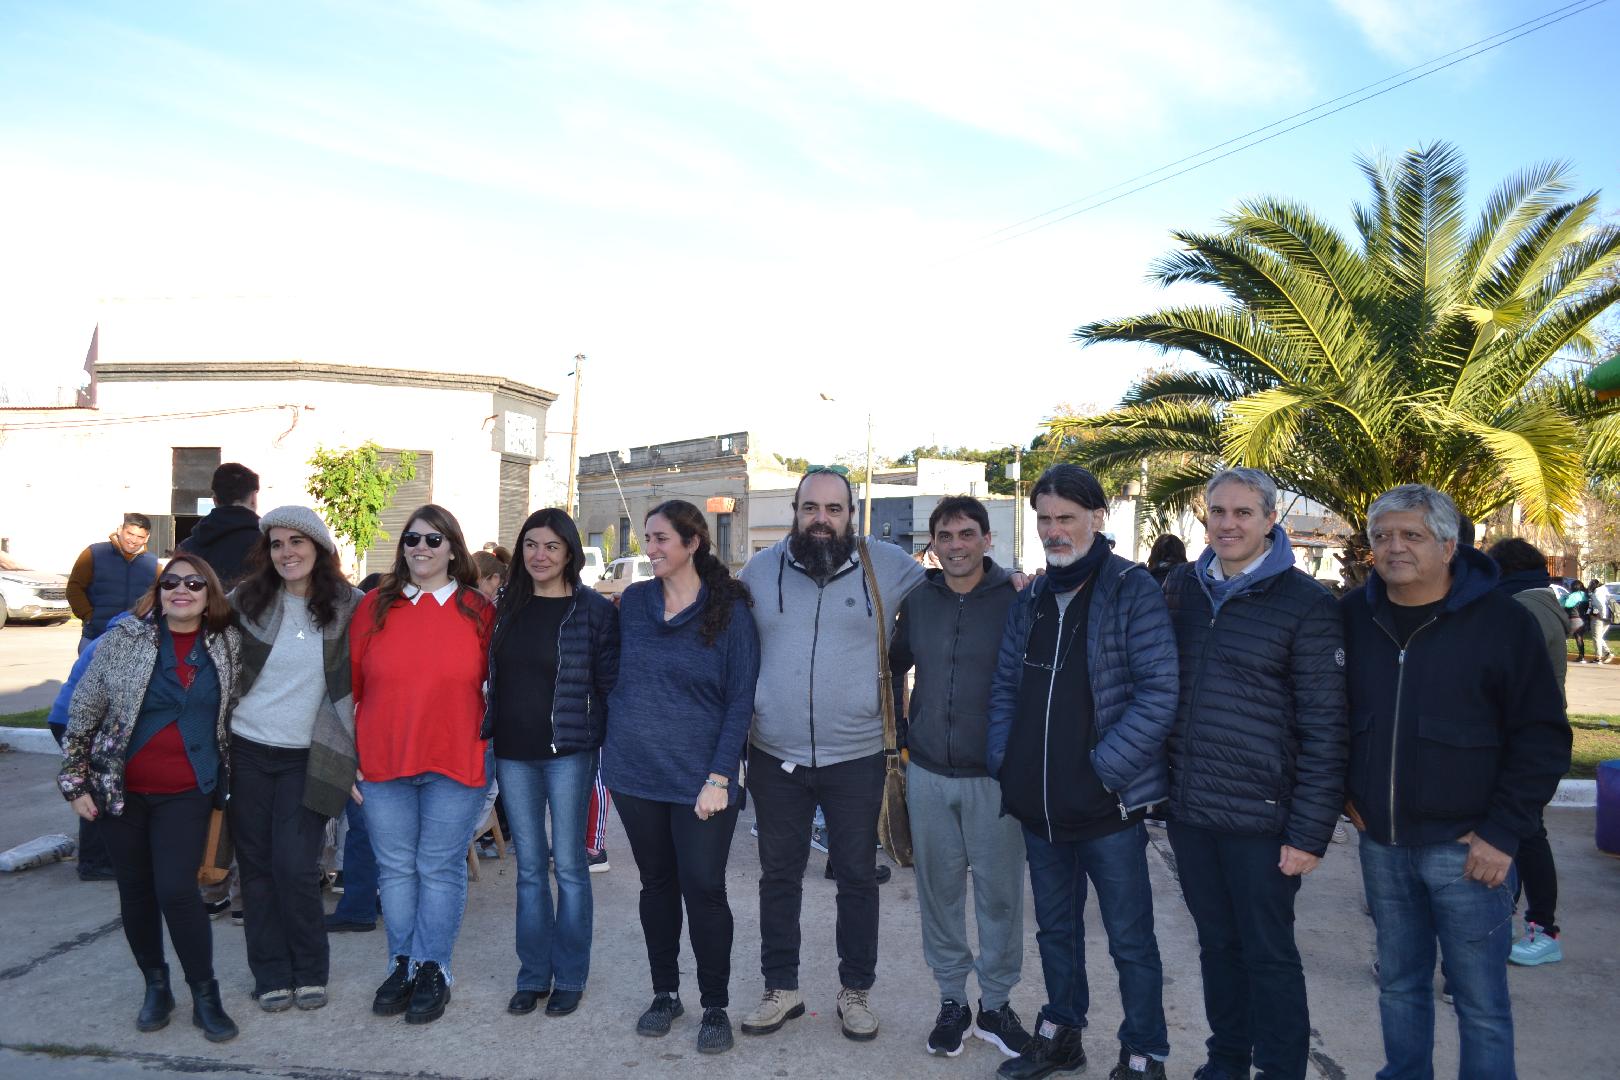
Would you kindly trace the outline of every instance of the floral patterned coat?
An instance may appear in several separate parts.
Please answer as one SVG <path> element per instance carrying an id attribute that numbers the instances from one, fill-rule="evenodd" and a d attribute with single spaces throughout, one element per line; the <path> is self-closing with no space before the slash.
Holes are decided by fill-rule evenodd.
<path id="1" fill-rule="evenodd" d="M 102 811 L 116 815 L 123 813 L 125 756 L 141 711 L 159 652 L 157 625 L 152 619 L 130 618 L 112 627 L 96 642 L 96 651 L 90 666 L 75 689 L 69 708 L 69 723 L 63 739 L 63 766 L 57 784 L 68 801 L 88 793 Z M 215 666 L 221 688 L 215 734 L 221 761 L 228 763 L 228 717 L 237 694 L 241 652 L 241 632 L 233 626 L 219 632 L 205 631 L 205 646 Z"/>

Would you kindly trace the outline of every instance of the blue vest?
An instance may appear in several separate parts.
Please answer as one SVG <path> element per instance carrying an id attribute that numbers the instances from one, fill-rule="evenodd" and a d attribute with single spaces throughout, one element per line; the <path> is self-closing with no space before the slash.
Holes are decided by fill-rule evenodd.
<path id="1" fill-rule="evenodd" d="M 218 783 L 221 762 L 216 733 L 220 694 L 218 675 L 205 644 L 206 631 L 199 633 L 187 661 L 196 668 L 193 682 L 189 690 L 182 688 L 179 680 L 173 638 L 165 623 L 158 623 L 158 658 L 133 732 L 125 754 L 126 763 L 156 734 L 172 723 L 177 723 L 201 792 L 212 792 Z"/>
<path id="2" fill-rule="evenodd" d="M 87 594 L 93 609 L 91 620 L 84 627 L 83 636 L 92 639 L 100 636 L 113 616 L 131 608 L 150 587 L 158 572 L 157 559 L 147 552 L 126 561 L 119 547 L 114 542 L 102 542 L 91 545 L 92 561 L 92 575 Z"/>

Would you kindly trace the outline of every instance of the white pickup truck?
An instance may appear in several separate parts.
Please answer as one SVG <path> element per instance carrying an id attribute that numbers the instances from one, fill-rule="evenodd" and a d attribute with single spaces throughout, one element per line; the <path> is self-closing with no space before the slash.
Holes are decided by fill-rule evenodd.
<path id="1" fill-rule="evenodd" d="M 650 560 L 645 555 L 635 555 L 616 559 L 610 564 L 602 577 L 593 587 L 601 594 L 611 597 L 623 592 L 630 584 L 641 581 L 650 580 L 654 576 Z"/>

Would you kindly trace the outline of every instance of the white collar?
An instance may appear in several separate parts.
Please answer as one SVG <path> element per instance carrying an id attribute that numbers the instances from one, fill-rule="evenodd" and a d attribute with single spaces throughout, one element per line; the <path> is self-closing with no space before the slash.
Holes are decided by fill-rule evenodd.
<path id="1" fill-rule="evenodd" d="M 1259 555 L 1234 576 L 1241 576 L 1257 569 L 1264 561 L 1271 551 L 1272 540 L 1268 538 L 1267 542 Z M 1210 574 L 1212 579 L 1218 581 L 1225 580 L 1226 576 L 1223 569 L 1218 555 L 1211 563 Z"/>
<path id="2" fill-rule="evenodd" d="M 453 579 L 430 594 L 441 607 L 448 603 L 459 587 L 458 583 Z M 408 583 L 401 594 L 414 605 L 425 592 L 413 583 Z"/>

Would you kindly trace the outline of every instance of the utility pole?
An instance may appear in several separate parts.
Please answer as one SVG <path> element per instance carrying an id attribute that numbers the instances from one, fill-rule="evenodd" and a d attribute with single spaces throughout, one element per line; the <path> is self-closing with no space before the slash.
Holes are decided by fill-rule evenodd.
<path id="1" fill-rule="evenodd" d="M 582 388 L 582 372 L 586 358 L 585 354 L 575 354 L 575 370 L 571 373 L 575 380 L 575 385 L 570 436 L 569 468 L 565 506 L 570 516 L 578 519 L 578 510 L 575 505 L 578 456 L 579 417 Z"/>
<path id="2" fill-rule="evenodd" d="M 1014 481 L 1013 524 L 1013 557 L 1015 569 L 1022 570 L 1024 530 L 1024 518 L 1021 494 L 1021 466 L 1022 444 L 1015 444 L 1015 461 L 1010 472 L 1004 474 Z"/>
<path id="3" fill-rule="evenodd" d="M 872 415 L 870 410 L 867 415 L 866 477 L 862 526 L 866 535 L 872 535 L 871 515 L 872 509 L 873 458 L 872 439 Z"/>

